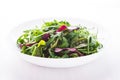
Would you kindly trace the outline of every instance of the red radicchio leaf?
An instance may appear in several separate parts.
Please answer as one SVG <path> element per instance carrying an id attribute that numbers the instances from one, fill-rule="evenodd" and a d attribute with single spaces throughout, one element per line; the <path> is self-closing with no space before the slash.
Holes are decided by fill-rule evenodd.
<path id="1" fill-rule="evenodd" d="M 59 48 L 55 48 L 55 52 L 57 53 L 62 51 L 64 49 Z"/>
<path id="2" fill-rule="evenodd" d="M 65 48 L 69 51 L 74 52 L 76 51 L 76 48 Z"/>
<path id="3" fill-rule="evenodd" d="M 19 47 L 22 48 L 23 46 L 23 44 L 19 44 Z"/>
<path id="4" fill-rule="evenodd" d="M 59 52 L 67 50 L 71 52 L 75 52 L 76 50 L 76 48 L 55 48 L 55 52 L 59 53 Z"/>
<path id="5" fill-rule="evenodd" d="M 79 57 L 80 56 L 84 56 L 85 55 L 81 53 L 75 48 L 55 48 L 55 52 L 57 53 L 61 53 L 59 52 L 67 50 L 72 54 L 73 53 L 77 53 Z"/>
<path id="6" fill-rule="evenodd" d="M 50 35 L 51 34 L 47 33 L 43 35 L 42 38 L 43 40 L 48 41 L 49 37 L 50 39 Z"/>
<path id="7" fill-rule="evenodd" d="M 33 42 L 35 43 L 27 43 L 24 45 L 28 46 L 31 46 L 37 42 Z"/>
<path id="8" fill-rule="evenodd" d="M 22 48 L 24 46 L 29 46 L 29 47 L 37 43 L 35 42 L 33 43 L 29 43 L 23 44 L 19 44 L 19 47 Z"/>
<path id="9" fill-rule="evenodd" d="M 60 32 L 68 28 L 64 25 L 61 25 L 63 26 L 59 26 L 61 27 L 57 29 L 56 32 Z"/>

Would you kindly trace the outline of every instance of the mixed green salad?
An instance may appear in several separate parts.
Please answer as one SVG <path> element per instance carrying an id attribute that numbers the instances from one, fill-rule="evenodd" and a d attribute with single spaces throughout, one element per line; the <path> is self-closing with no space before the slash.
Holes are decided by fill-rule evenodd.
<path id="1" fill-rule="evenodd" d="M 98 52 L 103 46 L 100 42 L 98 42 L 97 38 L 97 34 L 94 34 L 89 31 L 86 27 L 78 25 L 78 26 L 71 25 L 69 22 L 65 21 L 60 21 L 54 20 L 50 22 L 44 22 L 44 24 L 40 27 L 41 28 L 37 27 L 33 29 L 25 30 L 23 34 L 18 38 L 17 43 L 18 47 L 21 49 L 21 53 L 27 54 L 28 55 L 41 57 L 50 58 L 68 58 L 79 57 L 88 55 L 93 54 Z"/>

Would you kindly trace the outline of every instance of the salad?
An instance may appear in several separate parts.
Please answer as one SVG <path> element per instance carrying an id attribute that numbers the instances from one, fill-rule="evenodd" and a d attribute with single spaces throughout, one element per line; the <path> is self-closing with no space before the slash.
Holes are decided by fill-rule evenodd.
<path id="1" fill-rule="evenodd" d="M 44 24 L 40 27 L 41 28 L 37 27 L 33 29 L 25 30 L 21 36 L 17 39 L 17 46 L 20 48 L 21 52 L 21 53 L 33 56 L 49 58 L 68 58 L 79 57 L 88 55 L 96 53 L 95 54 L 104 46 L 97 40 L 97 34 L 95 34 L 89 31 L 86 27 L 78 25 L 79 26 L 75 26 L 66 21 L 60 21 L 54 20 L 50 22 L 44 22 Z"/>

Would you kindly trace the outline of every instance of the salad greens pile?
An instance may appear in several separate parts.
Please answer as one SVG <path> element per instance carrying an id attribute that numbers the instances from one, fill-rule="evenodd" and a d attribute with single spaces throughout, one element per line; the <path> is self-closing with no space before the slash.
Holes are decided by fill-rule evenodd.
<path id="1" fill-rule="evenodd" d="M 20 48 L 22 53 L 34 56 L 50 58 L 68 58 L 84 56 L 89 55 L 95 53 L 96 53 L 103 47 L 101 43 L 98 42 L 97 38 L 97 34 L 94 34 L 90 32 L 87 28 L 79 25 L 80 26 L 71 26 L 71 24 L 69 22 L 65 21 L 59 21 L 55 20 L 50 22 L 45 22 L 41 27 L 41 28 L 36 27 L 35 29 L 25 30 L 23 34 L 18 38 L 17 43 L 18 47 Z"/>

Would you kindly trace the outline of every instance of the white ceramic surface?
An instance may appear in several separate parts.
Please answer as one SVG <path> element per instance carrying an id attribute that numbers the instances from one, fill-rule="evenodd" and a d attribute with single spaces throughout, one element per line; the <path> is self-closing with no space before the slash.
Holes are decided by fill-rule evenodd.
<path id="1" fill-rule="evenodd" d="M 42 25 L 44 21 L 51 21 L 55 19 L 58 20 L 65 20 L 69 22 L 74 25 L 75 23 L 75 25 L 78 24 L 85 26 L 89 28 L 93 27 L 97 27 L 98 29 L 102 26 L 100 26 L 92 22 L 84 20 L 72 18 L 47 18 L 43 19 L 40 19 L 27 22 L 26 22 L 22 24 L 21 24 L 12 30 L 11 34 L 10 34 L 11 36 L 12 46 L 14 50 L 15 54 L 19 56 L 26 61 L 31 63 L 34 64 L 41 66 L 47 67 L 60 68 L 64 68 L 77 66 L 85 64 L 90 62 L 94 60 L 99 57 L 102 53 L 102 51 L 99 52 L 91 55 L 81 57 L 73 58 L 58 59 L 48 58 L 43 58 L 39 57 L 31 56 L 24 54 L 20 53 L 20 51 L 17 47 L 16 42 L 17 38 L 22 34 L 22 30 L 23 31 L 26 29 L 31 29 L 35 27 L 36 26 L 40 27 L 41 25 L 41 23 Z M 98 36 L 100 36 L 99 34 Z"/>

